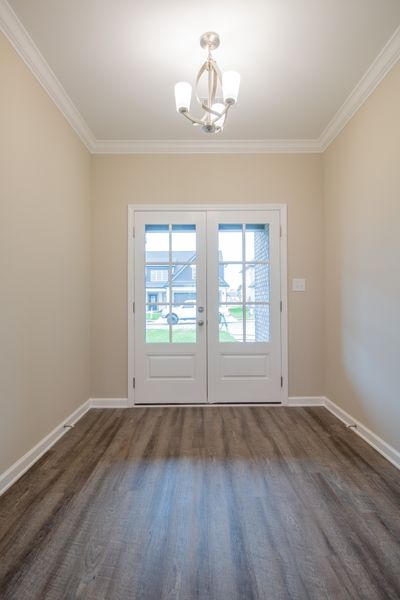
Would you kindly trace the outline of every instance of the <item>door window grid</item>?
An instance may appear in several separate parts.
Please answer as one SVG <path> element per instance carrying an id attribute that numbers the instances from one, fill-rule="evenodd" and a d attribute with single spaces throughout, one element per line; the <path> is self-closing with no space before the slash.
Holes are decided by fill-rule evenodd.
<path id="1" fill-rule="evenodd" d="M 145 337 L 146 343 L 195 343 L 197 334 L 196 327 L 196 295 L 197 291 L 196 276 L 196 250 L 197 236 L 196 225 L 164 224 L 157 225 L 145 225 Z M 152 283 L 159 284 L 156 290 L 152 288 Z"/>
<path id="2" fill-rule="evenodd" d="M 221 282 L 219 289 L 220 302 L 219 319 L 220 327 L 219 342 L 270 342 L 270 328 L 269 301 L 270 285 L 269 262 L 269 225 L 237 224 L 219 224 L 219 245 L 218 249 L 219 261 L 219 278 L 224 273 L 227 265 L 241 265 L 241 280 L 240 287 L 225 294 L 225 302 L 221 301 Z M 227 297 L 228 293 L 241 296 L 241 301 L 231 301 Z M 235 260 L 224 260 L 224 251 L 230 256 Z M 251 282 L 250 268 L 254 269 L 253 282 Z M 229 244 L 229 232 L 233 233 L 232 238 L 233 243 Z M 234 335 L 229 335 L 229 327 L 234 331 Z M 241 237 L 241 246 L 239 243 L 239 233 Z M 254 288 L 249 296 L 250 287 Z M 236 260 L 240 255 L 242 260 Z M 250 233 L 254 234 L 251 240 Z"/>

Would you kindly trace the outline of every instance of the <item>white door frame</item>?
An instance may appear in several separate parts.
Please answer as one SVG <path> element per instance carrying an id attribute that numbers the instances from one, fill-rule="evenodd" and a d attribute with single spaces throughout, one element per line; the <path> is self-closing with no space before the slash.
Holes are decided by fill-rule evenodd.
<path id="1" fill-rule="evenodd" d="M 135 362 L 134 343 L 135 326 L 134 313 L 134 266 L 135 262 L 134 225 L 135 212 L 140 211 L 150 212 L 155 211 L 192 211 L 222 211 L 226 210 L 251 211 L 273 210 L 279 212 L 280 222 L 280 286 L 282 307 L 281 316 L 281 370 L 283 381 L 281 391 L 282 405 L 288 404 L 288 310 L 287 287 L 287 204 L 281 204 L 162 204 L 128 204 L 128 259 L 127 263 L 128 321 L 128 406 L 135 406 L 134 381 L 135 374 L 134 369 Z"/>

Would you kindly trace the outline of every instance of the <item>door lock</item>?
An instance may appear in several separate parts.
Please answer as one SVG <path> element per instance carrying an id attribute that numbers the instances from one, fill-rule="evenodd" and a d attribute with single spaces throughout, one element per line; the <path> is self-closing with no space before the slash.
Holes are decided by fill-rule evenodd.
<path id="1" fill-rule="evenodd" d="M 203 326 L 204 325 L 204 321 L 202 320 L 200 320 L 196 323 L 200 326 Z"/>
<path id="2" fill-rule="evenodd" d="M 198 308 L 198 312 L 201 313 L 205 312 L 204 311 L 204 307 L 200 306 Z"/>

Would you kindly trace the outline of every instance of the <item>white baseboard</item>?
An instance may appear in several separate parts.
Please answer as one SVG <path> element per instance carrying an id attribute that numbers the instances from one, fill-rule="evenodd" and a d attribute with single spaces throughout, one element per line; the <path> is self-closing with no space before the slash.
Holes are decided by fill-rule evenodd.
<path id="1" fill-rule="evenodd" d="M 346 425 L 356 425 L 356 427 L 350 429 L 363 439 L 390 462 L 400 470 L 400 452 L 395 449 L 364 425 L 328 398 L 324 398 L 324 404 L 326 408 Z"/>
<path id="2" fill-rule="evenodd" d="M 55 428 L 23 456 L 4 472 L 0 476 L 0 495 L 2 494 L 22 476 L 26 471 L 30 469 L 33 464 L 39 460 L 43 454 L 49 450 L 69 429 L 63 425 L 74 425 L 91 407 L 90 401 L 87 400 L 65 419 Z"/>
<path id="3" fill-rule="evenodd" d="M 128 398 L 91 398 L 90 401 L 90 408 L 129 408 Z"/>
<path id="4" fill-rule="evenodd" d="M 325 406 L 325 397 L 319 396 L 296 396 L 294 397 L 289 397 L 287 406 L 298 407 L 306 407 L 321 406 Z"/>

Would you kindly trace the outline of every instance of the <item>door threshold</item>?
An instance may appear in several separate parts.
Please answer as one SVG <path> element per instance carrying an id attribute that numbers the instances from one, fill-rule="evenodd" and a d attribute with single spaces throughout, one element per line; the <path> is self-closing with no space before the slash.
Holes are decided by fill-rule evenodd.
<path id="1" fill-rule="evenodd" d="M 198 403 L 194 404 L 186 403 L 165 403 L 161 404 L 153 403 L 137 403 L 132 407 L 224 407 L 222 406 L 231 407 L 240 407 L 263 406 L 283 406 L 283 402 L 251 402 L 247 403 Z"/>

